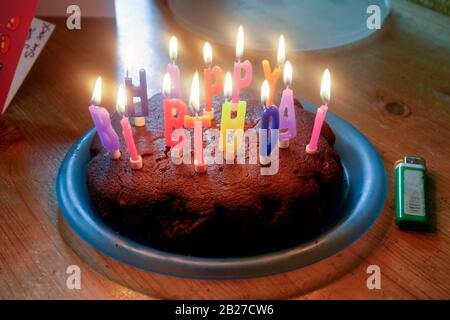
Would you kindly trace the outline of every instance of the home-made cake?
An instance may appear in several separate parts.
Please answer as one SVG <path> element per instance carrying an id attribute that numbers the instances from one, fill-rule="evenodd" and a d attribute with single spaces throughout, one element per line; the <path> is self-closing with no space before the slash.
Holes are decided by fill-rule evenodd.
<path id="1" fill-rule="evenodd" d="M 220 164 L 209 165 L 206 174 L 195 173 L 194 165 L 174 165 L 164 139 L 164 119 L 161 93 L 149 99 L 149 114 L 145 127 L 134 127 L 134 136 L 138 150 L 143 159 L 143 169 L 131 170 L 127 152 L 123 151 L 120 160 L 111 160 L 96 135 L 91 146 L 91 159 L 87 168 L 89 194 L 98 216 L 104 223 L 127 238 L 160 250 L 187 255 L 210 257 L 233 257 L 260 254 L 288 247 L 309 239 L 329 216 L 336 197 L 340 192 L 343 178 L 343 170 L 339 156 L 333 148 L 335 137 L 329 126 L 325 123 L 320 136 L 318 153 L 314 155 L 306 154 L 305 147 L 309 141 L 314 120 L 314 114 L 307 111 L 296 101 L 297 136 L 290 141 L 290 148 L 279 150 L 279 172 L 274 175 L 260 175 L 260 164 Z M 258 128 L 263 110 L 256 92 L 243 90 L 240 98 L 247 101 L 246 128 Z M 218 97 L 214 102 L 216 126 L 220 125 L 220 113 L 223 97 Z M 116 114 L 112 118 L 113 127 L 120 133 L 120 116 Z M 121 150 L 127 150 L 122 135 Z"/>

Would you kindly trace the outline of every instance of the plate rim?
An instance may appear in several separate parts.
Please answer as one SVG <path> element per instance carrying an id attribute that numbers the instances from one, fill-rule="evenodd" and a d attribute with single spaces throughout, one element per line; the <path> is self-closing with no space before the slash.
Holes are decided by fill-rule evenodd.
<path id="1" fill-rule="evenodd" d="M 146 246 L 120 235 L 106 225 L 91 211 L 81 209 L 79 203 L 84 199 L 79 199 L 71 179 L 67 179 L 75 174 L 74 162 L 82 151 L 89 153 L 90 143 L 96 132 L 94 127 L 86 132 L 68 151 L 59 169 L 56 182 L 56 189 L 58 204 L 65 219 L 78 236 L 96 249 L 105 254 L 128 265 L 149 271 L 172 276 L 197 279 L 241 279 L 268 276 L 301 268 L 329 257 L 344 249 L 361 236 L 366 233 L 379 216 L 385 205 L 387 194 L 387 177 L 384 165 L 378 153 L 370 141 L 358 130 L 349 123 L 331 112 L 327 113 L 327 122 L 336 134 L 340 130 L 345 130 L 355 135 L 371 160 L 371 166 L 375 168 L 374 181 L 364 187 L 376 187 L 376 193 L 371 188 L 371 196 L 366 198 L 370 203 L 351 214 L 345 219 L 314 239 L 290 248 L 265 254 L 246 257 L 222 258 L 192 257 L 163 251 Z M 304 108 L 309 111 L 315 111 L 316 107 L 306 102 L 302 101 Z"/>

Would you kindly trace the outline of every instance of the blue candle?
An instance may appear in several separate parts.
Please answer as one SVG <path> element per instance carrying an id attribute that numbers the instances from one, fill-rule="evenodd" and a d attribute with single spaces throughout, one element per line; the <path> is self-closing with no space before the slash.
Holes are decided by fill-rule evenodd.
<path id="1" fill-rule="evenodd" d="M 125 79 L 125 86 L 127 98 L 126 111 L 126 115 L 129 117 L 135 117 L 135 125 L 140 126 L 145 125 L 145 116 L 148 116 L 148 101 L 147 88 L 146 73 L 144 69 L 139 69 L 139 86 L 133 85 L 132 78 L 128 76 L 128 70 Z M 133 101 L 136 96 L 140 99 L 140 106 L 141 104 L 140 112 L 138 112 L 136 106 Z"/>
<path id="2" fill-rule="evenodd" d="M 268 107 L 265 105 L 269 97 L 270 93 L 270 88 L 266 79 L 262 86 L 261 99 L 264 109 L 262 117 L 260 133 L 260 158 L 264 159 L 265 157 L 269 157 L 273 149 L 276 145 L 278 141 L 278 133 L 280 120 L 278 108 L 274 105 Z M 266 143 L 262 143 L 265 141 L 262 139 L 266 139 Z M 272 146 L 272 141 L 274 143 Z M 265 160 L 262 162 L 266 162 Z"/>

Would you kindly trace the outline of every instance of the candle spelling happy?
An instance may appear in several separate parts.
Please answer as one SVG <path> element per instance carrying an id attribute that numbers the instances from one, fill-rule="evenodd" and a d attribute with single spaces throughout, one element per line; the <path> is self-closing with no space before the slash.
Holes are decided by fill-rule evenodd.
<path id="1" fill-rule="evenodd" d="M 264 165 L 271 163 L 270 157 L 271 151 L 275 148 L 278 141 L 279 119 L 279 113 L 277 107 L 273 105 L 268 106 L 268 100 L 270 93 L 270 87 L 268 81 L 264 80 L 261 91 L 261 102 L 264 109 L 261 121 L 260 138 L 260 163 Z"/>
<path id="2" fill-rule="evenodd" d="M 297 133 L 296 126 L 296 119 L 294 103 L 294 99 L 293 90 L 289 88 L 292 83 L 292 67 L 289 61 L 287 61 L 284 66 L 283 77 L 284 75 L 284 81 L 286 88 L 283 92 L 279 108 L 280 126 L 279 140 L 279 144 L 280 148 L 289 148 L 289 140 L 295 137 Z"/>
<path id="3" fill-rule="evenodd" d="M 172 35 L 169 42 L 169 54 L 171 61 L 167 66 L 167 73 L 170 73 L 172 87 L 171 88 L 171 94 L 173 98 L 177 99 L 181 99 L 181 87 L 180 72 L 179 68 L 176 64 L 176 61 L 178 53 L 178 43 L 176 37 Z"/>
<path id="4" fill-rule="evenodd" d="M 279 41 L 278 51 L 277 56 L 278 67 L 275 67 L 273 71 L 271 69 L 270 62 L 267 60 L 263 60 L 262 63 L 263 70 L 265 79 L 268 81 L 270 88 L 270 94 L 267 101 L 268 106 L 274 104 L 274 99 L 276 92 L 277 84 L 281 74 L 285 59 L 285 44 L 283 35 L 281 35 Z"/>
<path id="5" fill-rule="evenodd" d="M 132 129 L 128 118 L 125 114 L 126 107 L 125 109 L 127 99 L 125 90 L 123 86 L 124 85 L 120 85 L 118 90 L 117 99 L 117 103 L 116 107 L 119 114 L 122 114 L 122 118 L 120 122 L 122 129 L 122 134 L 124 137 L 128 152 L 130 156 L 129 160 L 132 169 L 137 170 L 141 169 L 143 165 L 142 161 L 142 157 L 138 154 L 133 135 Z"/>
<path id="6" fill-rule="evenodd" d="M 330 77 L 330 73 L 328 69 L 326 69 L 323 75 L 321 85 L 321 90 L 320 94 L 323 102 L 322 106 L 318 108 L 315 119 L 311 137 L 310 142 L 306 147 L 306 152 L 309 154 L 316 154 L 318 147 L 318 142 L 323 124 L 327 113 L 328 108 L 328 104 L 330 101 L 331 81 Z"/>
<path id="7" fill-rule="evenodd" d="M 239 101 L 237 105 L 237 112 L 235 118 L 232 117 L 233 103 L 230 102 L 230 98 L 232 90 L 232 80 L 231 75 L 228 71 L 225 78 L 224 91 L 225 101 L 222 106 L 222 113 L 220 129 L 220 139 L 219 150 L 225 151 L 225 158 L 228 162 L 234 160 L 234 155 L 236 154 L 236 150 L 241 148 L 242 144 L 242 139 L 239 139 L 239 135 L 237 131 L 242 131 L 243 135 L 246 113 L 246 101 Z"/>
<path id="8" fill-rule="evenodd" d="M 128 73 L 129 71 L 127 67 L 125 79 L 126 97 L 126 113 L 128 117 L 133 117 L 135 126 L 142 127 L 140 126 L 145 126 L 145 117 L 148 116 L 148 103 L 147 86 L 146 73 L 144 69 L 139 69 L 139 86 L 133 85 L 132 77 L 130 77 Z M 135 97 L 139 98 L 140 106 L 140 112 L 136 111 L 137 107 L 134 101 Z"/>
<path id="9" fill-rule="evenodd" d="M 238 32 L 236 44 L 236 56 L 237 60 L 234 64 L 234 84 L 233 88 L 232 101 L 235 105 L 238 104 L 239 100 L 240 89 L 248 87 L 251 85 L 253 72 L 252 65 L 248 59 L 243 62 L 239 61 L 243 55 L 244 49 L 244 35 L 242 26 L 240 26 Z M 242 71 L 244 71 L 244 75 L 245 76 L 241 77 Z"/>
<path id="10" fill-rule="evenodd" d="M 103 146 L 110 154 L 111 158 L 116 159 L 120 158 L 121 154 L 120 149 L 120 144 L 118 136 L 111 124 L 111 120 L 108 111 L 104 108 L 98 106 L 101 101 L 101 88 L 102 84 L 101 77 L 98 77 L 95 86 L 93 95 L 89 109 L 91 115 L 101 142 Z"/>
<path id="11" fill-rule="evenodd" d="M 212 97 L 217 94 L 223 90 L 222 69 L 218 66 L 211 67 L 212 63 L 212 49 L 210 44 L 207 41 L 204 45 L 203 53 L 206 66 L 204 70 L 204 79 L 205 101 L 205 109 L 204 114 L 210 117 L 211 119 L 214 118 L 214 111 L 212 107 Z"/>

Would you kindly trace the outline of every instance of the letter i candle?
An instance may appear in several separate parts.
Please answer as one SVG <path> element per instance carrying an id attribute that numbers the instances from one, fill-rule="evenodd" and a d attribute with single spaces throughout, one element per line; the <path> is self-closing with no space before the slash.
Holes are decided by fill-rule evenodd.
<path id="1" fill-rule="evenodd" d="M 330 73 L 328 69 L 326 69 L 323 75 L 321 85 L 321 90 L 320 94 L 323 102 L 322 106 L 318 108 L 315 119 L 311 137 L 310 142 L 306 147 L 306 152 L 309 154 L 316 154 L 318 147 L 318 142 L 323 124 L 326 116 L 330 99 L 331 84 Z"/>
<path id="2" fill-rule="evenodd" d="M 120 144 L 118 136 L 112 126 L 109 112 L 104 108 L 98 106 L 101 101 L 101 88 L 102 84 L 101 77 L 98 77 L 95 86 L 93 95 L 89 109 L 91 115 L 103 147 L 107 150 L 110 155 L 112 159 L 119 159 L 121 155 L 120 148 Z"/>
<path id="3" fill-rule="evenodd" d="M 128 152 L 130 156 L 129 160 L 132 169 L 137 170 L 141 169 L 143 165 L 142 158 L 138 153 L 135 143 L 131 126 L 129 121 L 125 114 L 126 95 L 124 87 L 120 85 L 118 90 L 117 101 L 117 111 L 122 114 L 122 118 L 120 122 L 122 129 L 122 133 L 124 137 Z"/>

